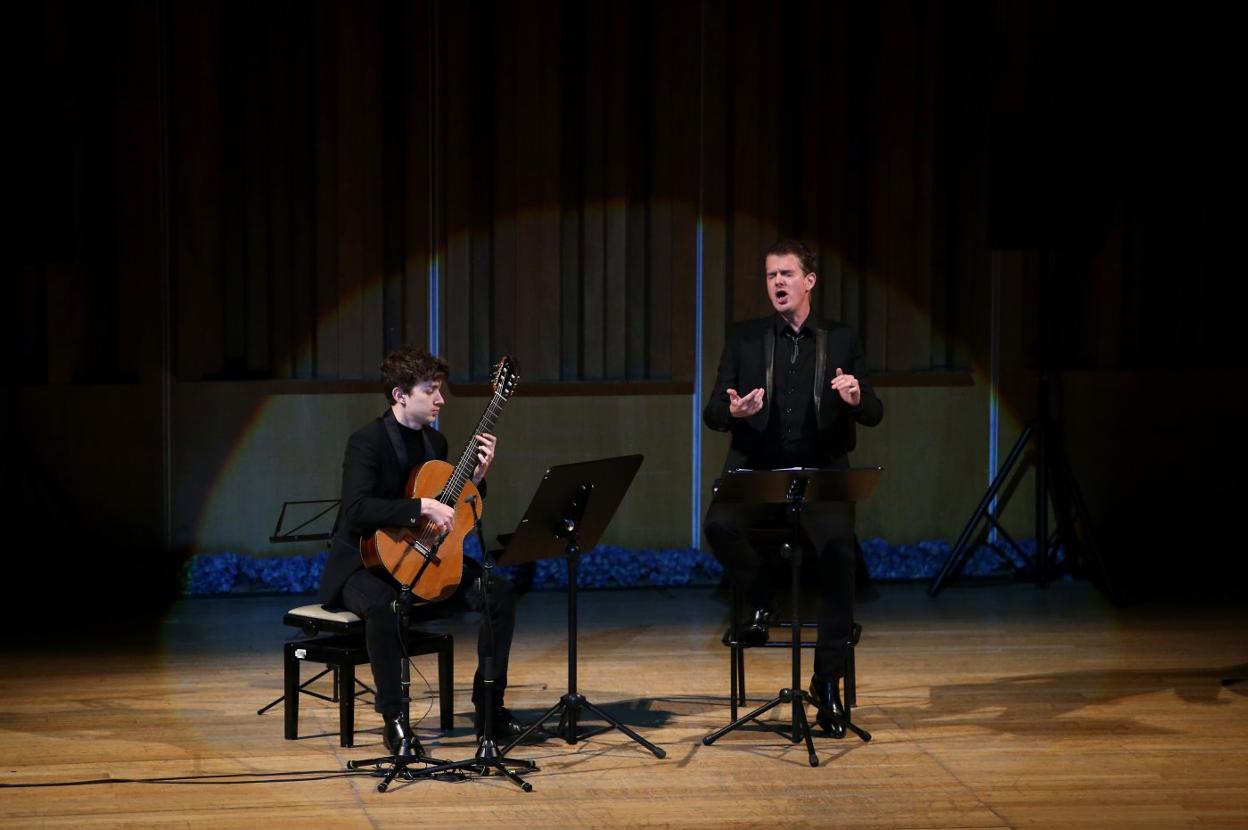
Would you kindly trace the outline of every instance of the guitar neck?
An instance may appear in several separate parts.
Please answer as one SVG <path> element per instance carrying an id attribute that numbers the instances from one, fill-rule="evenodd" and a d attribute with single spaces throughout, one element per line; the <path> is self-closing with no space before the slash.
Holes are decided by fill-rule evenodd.
<path id="1" fill-rule="evenodd" d="M 439 499 L 444 504 L 453 505 L 457 503 L 464 485 L 470 478 L 476 467 L 478 440 L 482 434 L 493 430 L 501 414 L 507 398 L 496 391 L 487 405 L 472 436 L 462 452 L 452 475 Z"/>

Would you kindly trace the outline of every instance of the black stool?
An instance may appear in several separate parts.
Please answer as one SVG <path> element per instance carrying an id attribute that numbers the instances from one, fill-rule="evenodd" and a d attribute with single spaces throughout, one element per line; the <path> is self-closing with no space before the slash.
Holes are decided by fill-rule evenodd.
<path id="1" fill-rule="evenodd" d="M 730 649 L 730 674 L 731 718 L 736 720 L 738 716 L 738 706 L 746 704 L 745 650 L 752 648 L 792 649 L 791 638 L 770 639 L 759 647 L 741 641 L 735 625 L 730 624 L 723 636 L 722 643 Z M 862 625 L 854 621 L 847 643 L 842 679 L 843 683 L 842 696 L 847 719 L 852 717 L 852 709 L 856 704 L 856 677 L 855 648 L 861 637 Z M 732 620 L 741 620 L 744 607 L 742 593 L 734 584 L 731 596 Z M 794 623 L 791 619 L 771 624 L 771 628 L 791 629 Z M 802 620 L 799 625 L 801 629 L 817 629 L 818 622 Z M 801 639 L 799 647 L 803 649 L 814 649 L 817 642 Z"/>
<path id="2" fill-rule="evenodd" d="M 284 700 L 284 731 L 286 740 L 298 739 L 299 694 L 305 694 L 339 704 L 340 746 L 353 747 L 355 701 L 360 695 L 373 693 L 372 689 L 356 678 L 355 667 L 369 661 L 364 638 L 365 622 L 347 610 L 328 610 L 316 603 L 292 609 L 284 616 L 284 624 L 300 628 L 306 636 L 302 639 L 288 641 L 284 647 L 284 694 L 259 710 L 259 715 Z M 449 634 L 410 629 L 408 637 L 408 654 L 412 656 L 437 653 L 438 657 L 438 677 L 440 728 L 447 732 L 453 727 L 453 637 Z M 333 694 L 329 697 L 307 687 L 329 672 L 333 672 Z M 301 683 L 301 662 L 323 663 L 327 668 Z"/>
<path id="3" fill-rule="evenodd" d="M 761 646 L 753 646 L 740 641 L 736 627 L 741 619 L 744 608 L 744 597 L 740 587 L 733 583 L 731 589 L 731 622 L 722 639 L 722 643 L 730 649 L 730 670 L 731 718 L 735 721 L 738 716 L 738 706 L 746 703 L 745 649 L 762 647 L 784 649 L 792 649 L 792 637 L 770 639 Z M 856 683 L 855 648 L 859 641 L 862 629 L 860 624 L 853 622 L 846 646 L 842 678 L 842 701 L 845 707 L 846 719 L 852 719 L 852 707 L 856 705 Z M 790 531 L 776 527 L 759 527 L 748 530 L 748 537 L 766 563 L 770 558 L 769 554 L 778 553 L 790 539 Z M 807 540 L 801 544 L 801 550 L 795 552 L 814 557 L 818 556 Z M 771 624 L 771 628 L 792 629 L 794 623 L 791 619 Z M 800 649 L 815 649 L 816 642 L 799 638 Z M 800 629 L 818 629 L 818 622 L 800 621 Z M 804 557 L 799 555 L 789 566 L 800 568 Z M 793 579 L 792 590 L 799 590 L 801 580 Z M 856 556 L 861 554 L 855 537 Z M 799 607 L 795 596 L 794 607 Z"/>
<path id="4" fill-rule="evenodd" d="M 774 698 L 741 717 L 737 713 L 738 704 L 744 703 L 744 649 L 748 647 L 740 639 L 738 629 L 740 614 L 739 592 L 735 590 L 729 634 L 732 686 L 730 703 L 732 719 L 729 724 L 703 737 L 703 745 L 710 745 L 724 735 L 751 721 L 763 723 L 756 718 L 785 702 L 791 705 L 792 732 L 787 737 L 794 743 L 805 742 L 810 766 L 818 766 L 818 759 L 815 751 L 809 722 L 805 713 L 805 704 L 816 703 L 801 686 L 800 653 L 803 647 L 814 647 L 814 643 L 807 644 L 801 641 L 801 628 L 814 624 L 801 622 L 800 605 L 802 546 L 784 542 L 781 555 L 791 563 L 792 617 L 787 626 L 790 630 L 789 642 L 776 645 L 789 648 L 791 657 L 791 686 L 780 690 Z M 845 729 L 852 732 L 865 742 L 871 740 L 871 735 L 851 721 L 849 703 L 845 703 L 845 715 L 841 722 Z M 852 678 L 854 668 L 852 660 L 847 658 L 844 677 Z M 845 654 L 851 655 L 856 638 L 851 635 Z M 855 689 L 852 679 L 847 687 L 846 696 Z"/>

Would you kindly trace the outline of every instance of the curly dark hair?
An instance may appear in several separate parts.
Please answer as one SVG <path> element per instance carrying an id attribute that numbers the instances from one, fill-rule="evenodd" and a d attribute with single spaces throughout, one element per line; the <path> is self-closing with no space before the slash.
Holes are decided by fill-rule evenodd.
<path id="1" fill-rule="evenodd" d="M 449 366 L 446 361 L 423 348 L 409 345 L 403 345 L 390 352 L 379 366 L 385 394 L 391 404 L 395 402 L 391 392 L 396 387 L 407 390 L 422 382 L 433 380 L 445 381 L 449 374 Z"/>
<path id="2" fill-rule="evenodd" d="M 816 271 L 816 256 L 803 242 L 793 239 L 782 239 L 773 244 L 767 251 L 765 256 L 776 256 L 793 255 L 797 257 L 804 273 L 810 273 Z"/>

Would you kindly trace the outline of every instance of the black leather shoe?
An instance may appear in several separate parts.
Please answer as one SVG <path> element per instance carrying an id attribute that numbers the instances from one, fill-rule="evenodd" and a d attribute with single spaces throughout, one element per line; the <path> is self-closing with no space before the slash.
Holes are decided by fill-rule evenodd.
<path id="1" fill-rule="evenodd" d="M 423 755 L 423 748 L 411 729 L 406 717 L 402 713 L 386 717 L 383 732 L 383 742 L 389 752 L 397 757 L 417 757 Z"/>
<path id="2" fill-rule="evenodd" d="M 749 646 L 761 646 L 769 641 L 769 626 L 771 618 L 771 610 L 759 607 L 754 610 L 750 619 L 740 630 L 739 634 L 742 644 Z"/>
<path id="3" fill-rule="evenodd" d="M 493 738 L 496 744 L 503 745 L 509 744 L 526 731 L 529 725 L 520 721 L 508 709 L 502 708 L 495 711 L 493 722 Z M 524 743 L 529 744 L 543 743 L 552 737 L 550 732 L 539 726 L 526 737 Z M 477 741 L 482 740 L 484 728 L 484 719 L 479 711 L 474 718 Z"/>
<path id="4" fill-rule="evenodd" d="M 845 711 L 839 696 L 839 678 L 826 679 L 817 674 L 812 676 L 809 691 L 817 706 L 817 723 L 823 729 L 825 734 L 837 739 L 843 738 L 846 732 L 844 724 Z"/>

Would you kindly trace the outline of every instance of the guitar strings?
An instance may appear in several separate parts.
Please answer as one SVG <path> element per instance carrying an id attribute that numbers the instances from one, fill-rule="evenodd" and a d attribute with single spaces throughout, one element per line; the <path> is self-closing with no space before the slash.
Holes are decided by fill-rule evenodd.
<path id="1" fill-rule="evenodd" d="M 492 428 L 501 414 L 502 406 L 505 401 L 500 392 L 495 392 L 480 419 L 476 428 L 440 496 L 439 501 L 449 506 L 458 502 L 463 487 L 471 474 L 469 469 L 475 469 L 477 441 L 479 434 Z M 415 542 L 427 549 L 431 548 L 440 534 L 429 524 L 425 524 Z M 472 467 L 467 466 L 471 460 Z"/>

